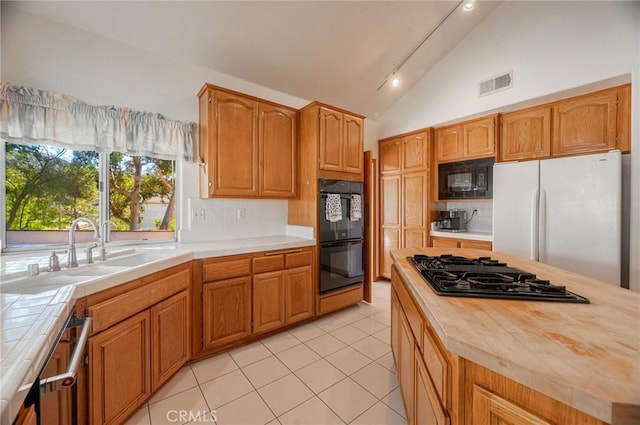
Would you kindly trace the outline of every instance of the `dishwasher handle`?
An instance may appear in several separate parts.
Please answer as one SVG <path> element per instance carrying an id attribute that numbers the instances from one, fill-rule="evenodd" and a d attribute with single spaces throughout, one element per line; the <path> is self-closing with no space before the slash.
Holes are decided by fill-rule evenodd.
<path id="1" fill-rule="evenodd" d="M 44 394 L 56 391 L 73 386 L 76 382 L 77 378 L 77 372 L 91 328 L 92 317 L 85 317 L 83 318 L 75 318 L 69 321 L 66 329 L 82 326 L 82 328 L 72 355 L 66 372 L 58 375 L 40 380 L 40 393 Z"/>

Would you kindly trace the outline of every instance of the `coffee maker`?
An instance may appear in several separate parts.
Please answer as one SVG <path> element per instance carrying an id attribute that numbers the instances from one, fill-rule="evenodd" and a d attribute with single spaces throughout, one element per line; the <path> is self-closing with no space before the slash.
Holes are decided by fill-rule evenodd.
<path id="1" fill-rule="evenodd" d="M 440 216 L 438 220 L 439 224 L 440 231 L 459 232 L 465 232 L 466 230 L 467 215 L 465 210 L 455 209 L 451 209 L 447 211 L 441 211 Z"/>

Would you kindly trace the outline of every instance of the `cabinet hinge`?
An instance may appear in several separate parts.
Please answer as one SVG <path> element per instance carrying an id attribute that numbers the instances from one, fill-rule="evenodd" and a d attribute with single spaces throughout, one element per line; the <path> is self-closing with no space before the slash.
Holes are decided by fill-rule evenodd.
<path id="1" fill-rule="evenodd" d="M 212 97 L 209 97 L 208 100 L 209 103 L 213 102 L 212 101 Z"/>
<path id="2" fill-rule="evenodd" d="M 321 163 L 321 159 L 319 157 L 317 161 L 319 163 Z"/>
<path id="3" fill-rule="evenodd" d="M 83 363 L 85 366 L 89 364 L 89 358 L 88 354 L 85 354 L 84 358 L 83 359 Z"/>
<path id="4" fill-rule="evenodd" d="M 619 106 L 621 102 L 620 97 L 617 97 L 616 100 L 616 106 Z"/>
<path id="5" fill-rule="evenodd" d="M 203 300 L 203 292 L 200 292 L 200 299 Z"/>
<path id="6" fill-rule="evenodd" d="M 202 348 L 204 349 L 204 338 L 202 335 L 200 338 Z"/>
<path id="7" fill-rule="evenodd" d="M 618 134 L 617 136 L 616 134 L 615 139 L 616 145 L 618 143 L 619 139 Z"/>

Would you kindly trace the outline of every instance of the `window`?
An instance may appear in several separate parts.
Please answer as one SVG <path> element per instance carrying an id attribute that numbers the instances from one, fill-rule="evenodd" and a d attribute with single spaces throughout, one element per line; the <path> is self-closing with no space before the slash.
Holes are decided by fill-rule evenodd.
<path id="1" fill-rule="evenodd" d="M 68 229 L 75 218 L 83 216 L 92 218 L 97 222 L 112 220 L 110 241 L 175 240 L 175 182 L 174 161 L 118 153 L 104 154 L 88 151 L 79 151 L 49 146 L 33 145 L 21 145 L 4 143 L 4 220 L 2 240 L 7 248 L 29 247 L 66 244 L 68 240 Z"/>

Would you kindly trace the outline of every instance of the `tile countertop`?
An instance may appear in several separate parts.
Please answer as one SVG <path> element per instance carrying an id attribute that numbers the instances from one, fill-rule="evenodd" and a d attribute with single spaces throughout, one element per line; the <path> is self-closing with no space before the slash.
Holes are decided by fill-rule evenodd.
<path id="1" fill-rule="evenodd" d="M 0 284 L 0 324 L 2 331 L 0 337 L 0 424 L 12 423 L 24 400 L 31 385 L 44 365 L 45 359 L 52 347 L 59 332 L 77 299 L 173 266 L 195 259 L 233 255 L 247 253 L 312 246 L 317 242 L 313 239 L 283 235 L 210 242 L 107 247 L 116 254 L 125 254 L 137 251 L 168 254 L 164 259 L 134 267 L 122 269 L 107 275 L 90 277 L 81 282 L 30 294 L 16 294 L 4 293 Z M 27 253 L 3 254 L 0 258 L 0 281 L 25 276 L 28 264 L 38 263 L 43 271 L 48 265 L 48 251 L 37 253 Z"/>
<path id="2" fill-rule="evenodd" d="M 434 237 L 439 237 L 460 239 L 484 241 L 489 242 L 493 242 L 493 236 L 491 232 L 473 232 L 469 231 L 465 232 L 457 232 L 435 231 L 431 231 L 430 235 Z"/>

